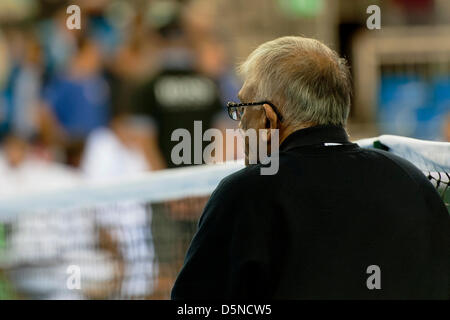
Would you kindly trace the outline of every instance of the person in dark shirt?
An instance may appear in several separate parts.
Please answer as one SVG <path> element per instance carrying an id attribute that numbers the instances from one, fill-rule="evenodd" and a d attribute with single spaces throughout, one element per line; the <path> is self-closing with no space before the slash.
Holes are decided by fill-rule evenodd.
<path id="1" fill-rule="evenodd" d="M 407 161 L 386 152 L 362 149 L 356 144 L 350 142 L 345 127 L 350 105 L 351 83 L 348 68 L 335 52 L 316 40 L 299 37 L 283 37 L 262 45 L 253 52 L 240 68 L 246 81 L 238 95 L 244 106 L 230 108 L 230 114 L 244 130 L 277 129 L 279 133 L 280 146 L 278 154 L 272 150 L 272 156 L 279 156 L 279 171 L 272 175 L 261 175 L 262 164 L 250 165 L 223 180 L 211 196 L 200 219 L 198 229 L 172 291 L 172 299 L 449 299 L 450 247 L 450 217 L 440 196 L 421 171 Z M 267 141 L 273 136 L 269 130 Z"/>
<path id="2" fill-rule="evenodd" d="M 185 69 L 166 69 L 161 72 L 147 84 L 144 92 L 142 101 L 145 102 L 146 107 L 141 109 L 140 114 L 148 115 L 154 120 L 158 132 L 159 144 L 160 148 L 168 167 L 171 168 L 179 165 L 172 161 L 171 154 L 173 147 L 180 141 L 172 141 L 172 133 L 177 129 L 187 129 L 190 133 L 193 140 L 194 138 L 194 121 L 201 121 L 202 131 L 206 130 L 212 127 L 215 116 L 223 109 L 220 100 L 215 84 L 209 79 L 193 70 Z M 191 159 L 190 164 L 194 164 L 193 152 Z"/>
<path id="3" fill-rule="evenodd" d="M 161 66 L 160 70 L 143 84 L 138 90 L 135 96 L 135 113 L 151 118 L 154 122 L 158 133 L 159 146 L 168 168 L 196 164 L 192 151 L 190 163 L 177 164 L 172 161 L 171 153 L 174 147 L 179 141 L 172 141 L 172 133 L 177 129 L 186 129 L 190 134 L 193 142 L 194 136 L 194 121 L 200 121 L 202 132 L 214 126 L 214 121 L 224 113 L 219 89 L 213 80 L 197 68 L 197 58 L 190 45 L 182 26 L 175 20 L 173 24 L 159 31 L 161 35 L 163 46 L 160 56 Z M 205 147 L 207 142 L 202 142 Z"/>
<path id="4" fill-rule="evenodd" d="M 202 140 L 203 132 L 214 127 L 218 127 L 221 118 L 227 116 L 222 103 L 219 88 L 212 77 L 198 67 L 199 59 L 187 34 L 181 17 L 175 15 L 164 25 L 157 29 L 157 33 L 160 37 L 161 47 L 157 60 L 160 69 L 142 84 L 134 96 L 134 102 L 135 113 L 139 116 L 148 118 L 154 125 L 154 131 L 158 138 L 158 146 L 166 168 L 180 167 L 205 163 L 209 159 L 199 158 L 194 158 L 194 148 L 200 138 L 200 145 L 204 147 L 209 143 Z M 157 239 L 155 248 L 160 270 L 158 283 L 162 286 L 161 290 L 166 291 L 165 283 L 173 283 L 175 271 L 182 265 L 184 256 L 196 227 L 202 209 L 206 201 L 206 196 L 183 199 L 177 199 L 153 205 L 153 226 L 164 226 L 164 228 L 153 227 L 153 236 Z M 172 154 L 175 146 L 184 142 L 184 138 L 172 140 L 172 135 L 178 130 L 190 133 L 191 143 L 190 157 L 184 157 L 185 150 L 179 151 L 183 158 L 183 162 L 174 161 Z M 193 130 L 196 124 L 201 130 Z"/>

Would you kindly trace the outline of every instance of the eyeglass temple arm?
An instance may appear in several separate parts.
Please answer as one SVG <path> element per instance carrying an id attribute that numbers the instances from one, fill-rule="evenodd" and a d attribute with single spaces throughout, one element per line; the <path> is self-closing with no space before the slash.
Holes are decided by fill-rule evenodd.
<path id="1" fill-rule="evenodd" d="M 233 107 L 241 107 L 254 106 L 258 105 L 269 104 L 272 108 L 277 116 L 280 122 L 284 119 L 283 118 L 281 114 L 280 114 L 278 110 L 271 102 L 267 101 L 262 101 L 264 102 L 250 103 L 242 103 L 228 102 L 227 105 L 228 108 Z"/>

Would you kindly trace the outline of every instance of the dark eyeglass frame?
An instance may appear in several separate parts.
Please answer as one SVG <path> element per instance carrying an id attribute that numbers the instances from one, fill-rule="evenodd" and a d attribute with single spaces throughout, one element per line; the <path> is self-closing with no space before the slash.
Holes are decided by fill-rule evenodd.
<path id="1" fill-rule="evenodd" d="M 230 102 L 227 103 L 228 114 L 231 119 L 236 121 L 240 121 L 242 117 L 242 115 L 237 108 L 244 107 L 258 106 L 266 104 L 270 105 L 277 116 L 279 121 L 282 122 L 283 118 L 276 107 L 269 101 L 264 101 L 260 102 L 240 103 Z M 233 115 L 234 111 L 237 116 L 236 115 L 236 120 Z"/>

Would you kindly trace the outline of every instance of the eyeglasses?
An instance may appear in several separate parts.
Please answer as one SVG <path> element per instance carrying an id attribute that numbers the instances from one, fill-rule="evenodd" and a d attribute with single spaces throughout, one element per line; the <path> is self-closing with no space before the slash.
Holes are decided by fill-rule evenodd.
<path id="1" fill-rule="evenodd" d="M 262 102 L 242 103 L 228 102 L 227 105 L 228 110 L 228 114 L 232 120 L 239 121 L 242 119 L 242 116 L 244 112 L 244 107 L 254 106 L 258 106 L 266 104 L 270 105 L 277 116 L 280 122 L 281 122 L 283 118 L 277 109 L 271 102 L 267 101 Z"/>

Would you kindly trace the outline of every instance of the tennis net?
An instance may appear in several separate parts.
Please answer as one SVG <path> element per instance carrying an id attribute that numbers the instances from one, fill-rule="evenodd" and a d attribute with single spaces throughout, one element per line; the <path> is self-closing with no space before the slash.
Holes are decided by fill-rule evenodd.
<path id="1" fill-rule="evenodd" d="M 0 199 L 0 298 L 16 299 L 167 299 L 176 276 L 182 265 L 186 251 L 196 229 L 198 219 L 210 194 L 224 177 L 243 167 L 243 163 L 231 162 L 223 164 L 199 166 L 148 173 L 125 179 L 96 183 L 85 183 L 62 190 L 43 191 Z"/>
<path id="2" fill-rule="evenodd" d="M 356 142 L 362 147 L 380 149 L 393 153 L 411 162 L 422 171 L 437 189 L 450 213 L 450 192 L 449 188 L 450 182 L 450 143 L 429 141 L 391 135 L 383 135 L 379 137 L 360 140 Z"/>
<path id="3" fill-rule="evenodd" d="M 66 189 L 36 192 L 0 198 L 0 299 L 167 299 L 176 276 L 180 269 L 187 249 L 196 230 L 198 219 L 210 194 L 224 177 L 244 167 L 242 162 L 232 162 L 223 164 L 199 166 L 148 173 L 126 179 L 97 183 L 86 183 Z M 450 144 L 424 141 L 394 136 L 381 136 L 376 138 L 357 141 L 361 146 L 367 148 L 381 148 L 405 158 L 420 168 L 440 192 L 448 207 L 449 202 Z"/>

